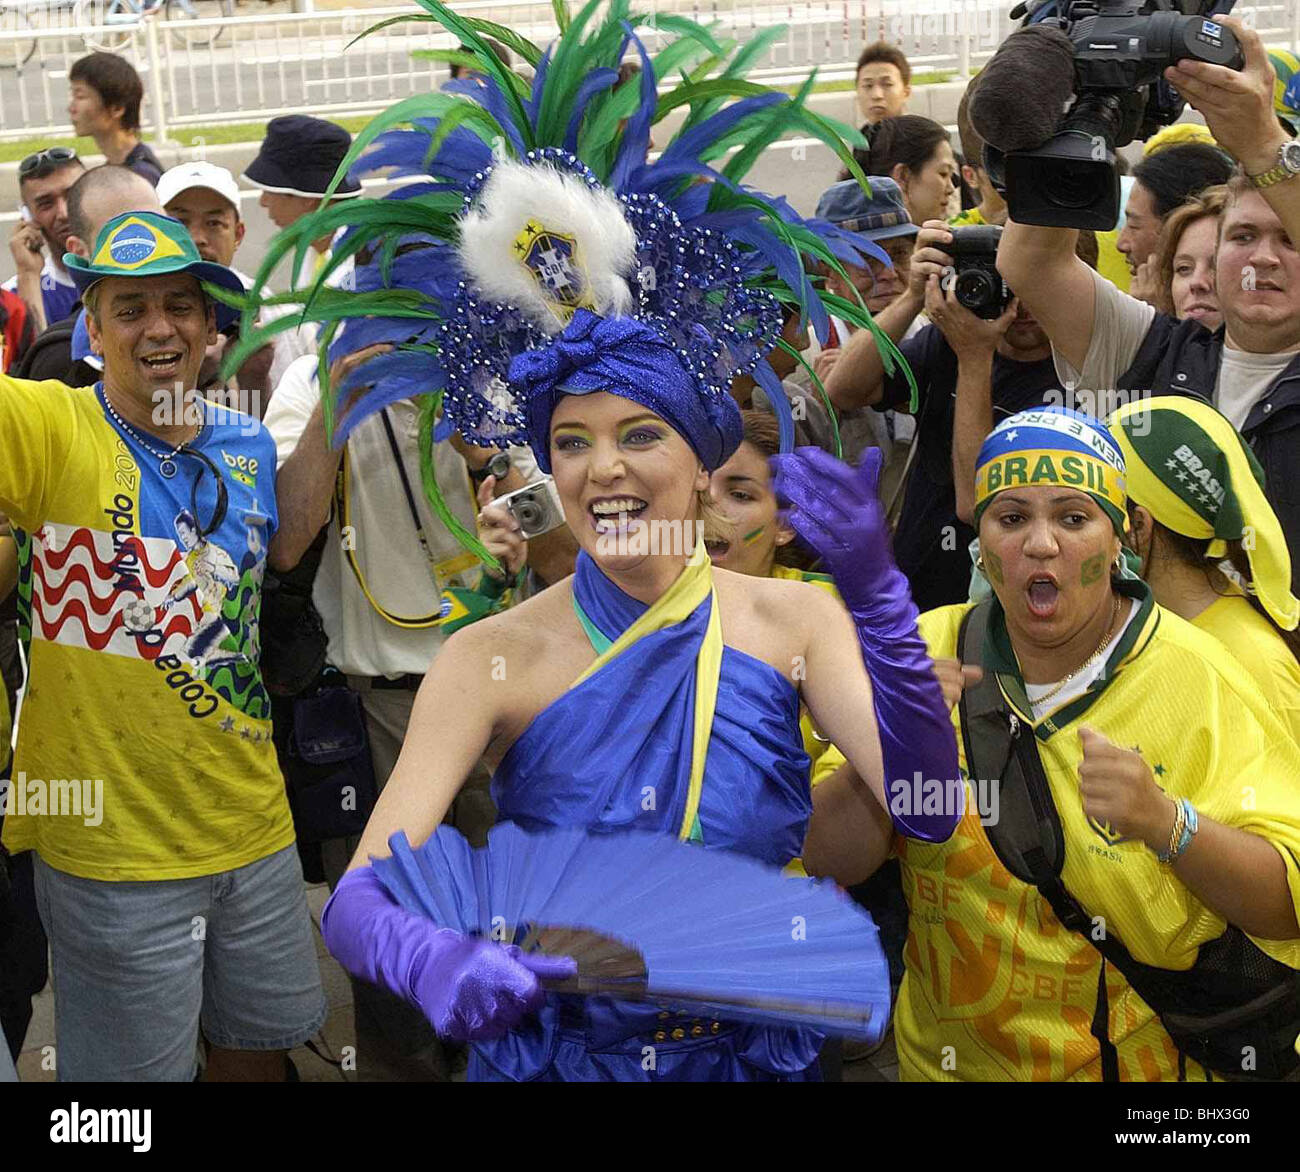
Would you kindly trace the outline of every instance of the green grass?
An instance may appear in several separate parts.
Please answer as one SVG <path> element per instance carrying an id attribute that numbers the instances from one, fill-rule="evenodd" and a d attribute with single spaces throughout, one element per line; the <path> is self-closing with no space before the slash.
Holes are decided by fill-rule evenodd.
<path id="1" fill-rule="evenodd" d="M 265 122 L 253 122 L 170 128 L 170 135 L 184 148 L 260 142 L 265 135 Z M 0 142 L 0 163 L 15 162 L 38 150 L 53 146 L 71 146 L 81 155 L 94 155 L 98 151 L 92 138 L 81 137 L 56 139 L 45 138 Z M 957 76 L 953 69 L 914 74 L 913 85 L 942 84 Z M 850 92 L 856 87 L 852 79 L 816 83 L 814 89 L 816 93 Z M 372 115 L 332 119 L 355 135 L 371 121 Z M 798 85 L 779 87 L 792 95 L 798 92 Z M 146 132 L 143 137 L 148 141 L 153 141 L 153 134 Z"/>

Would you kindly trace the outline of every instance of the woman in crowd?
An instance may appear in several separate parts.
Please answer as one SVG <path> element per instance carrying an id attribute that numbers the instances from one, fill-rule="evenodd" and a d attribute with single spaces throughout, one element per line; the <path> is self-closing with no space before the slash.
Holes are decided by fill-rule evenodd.
<path id="1" fill-rule="evenodd" d="M 1019 789 L 972 780 L 966 813 L 951 839 L 939 845 L 895 840 L 911 915 L 905 974 L 894 1021 L 901 1075 L 911 1080 L 1165 1080 L 1207 1077 L 1203 1068 L 1177 1051 L 1160 1018 L 1097 951 L 1085 918 L 1082 933 L 1065 929 L 1033 880 L 1046 852 L 1070 895 L 1139 961 L 1166 970 L 1186 969 L 1219 937 L 1292 968 L 1300 967 L 1300 790 L 1300 751 L 1218 642 L 1160 606 L 1145 583 L 1125 573 L 1121 552 L 1126 516 L 1124 456 L 1104 426 L 1086 416 L 1053 407 L 1014 415 L 990 433 L 976 464 L 976 522 L 992 599 L 929 611 L 920 623 L 933 655 L 944 664 L 952 702 L 987 675 L 999 687 L 974 693 L 971 707 L 1003 733 L 998 762 L 969 761 L 973 717 L 956 706 L 953 716 L 968 778 L 995 778 L 1025 751 L 1037 754 L 1060 833 L 1055 842 L 1038 830 L 1042 817 L 1011 818 Z M 816 820 L 803 854 L 809 872 L 855 880 L 848 840 Z M 987 628 L 962 655 L 967 618 Z M 1025 833 L 1040 853 L 1028 866 Z"/>
<path id="2" fill-rule="evenodd" d="M 647 1071 L 642 1049 L 661 1027 L 658 1006 L 545 995 L 537 978 L 572 975 L 571 965 L 444 930 L 397 907 L 368 864 L 399 830 L 418 845 L 434 831 L 474 762 L 485 753 L 494 764 L 493 795 L 501 816 L 531 829 L 557 825 L 652 830 L 742 852 L 780 866 L 799 853 L 813 807 L 799 729 L 800 701 L 867 782 L 838 781 L 859 811 L 846 817 L 867 844 L 885 816 L 885 776 L 956 777 L 956 752 L 941 692 L 916 629 L 906 584 L 888 556 L 888 532 L 867 465 L 847 491 L 826 495 L 820 465 L 803 454 L 788 457 L 783 476 L 803 494 L 800 523 L 831 566 L 849 611 L 814 586 L 713 570 L 701 542 L 648 553 L 632 539 L 646 525 L 694 530 L 707 510 L 709 477 L 742 441 L 739 410 L 729 395 L 701 392 L 671 345 L 642 322 L 581 311 L 550 345 L 519 355 L 509 372 L 540 467 L 553 473 L 567 521 L 581 548 L 575 575 L 515 608 L 455 633 L 435 660 L 419 693 L 404 748 L 352 862 L 321 917 L 325 941 L 346 968 L 415 1002 L 446 1037 L 476 1041 L 469 1074 L 480 1079 L 759 1080 L 814 1077 L 820 1037 L 808 1030 L 723 1024 L 671 1044 Z M 906 812 L 897 819 L 902 832 L 940 839 L 950 833 L 957 814 Z"/>
<path id="3" fill-rule="evenodd" d="M 1217 146 L 1202 142 L 1183 142 L 1163 147 L 1146 156 L 1133 169 L 1133 183 L 1125 206 L 1124 225 L 1117 238 L 1117 247 L 1125 257 L 1133 277 L 1129 290 L 1132 295 L 1156 304 L 1158 292 L 1155 256 L 1162 227 L 1168 215 L 1186 201 L 1209 187 L 1226 183 L 1233 168 L 1233 159 Z"/>
<path id="4" fill-rule="evenodd" d="M 1279 521 L 1263 493 L 1263 473 L 1241 435 L 1210 404 L 1184 397 L 1157 397 L 1120 408 L 1108 422 L 1125 458 L 1128 476 L 1129 543 L 1140 559 L 1140 575 L 1147 581 L 1158 604 L 1220 640 L 1258 685 L 1273 710 L 1300 745 L 1300 605 L 1290 591 L 1291 559 Z"/>
<path id="5" fill-rule="evenodd" d="M 949 203 L 959 181 L 960 171 L 946 130 L 938 123 L 919 115 L 903 115 L 883 120 L 871 130 L 868 150 L 854 152 L 866 175 L 889 176 L 901 189 L 910 220 L 918 226 L 931 219 L 948 220 Z M 847 172 L 840 176 L 841 180 L 848 178 Z"/>
<path id="6" fill-rule="evenodd" d="M 1190 318 L 1200 321 L 1209 331 L 1217 330 L 1223 321 L 1215 287 L 1215 254 L 1217 249 L 1219 221 L 1226 205 L 1227 189 L 1221 185 L 1216 185 L 1191 198 L 1170 213 L 1161 230 L 1154 267 L 1156 278 L 1155 303 L 1158 310 L 1182 320 Z"/>

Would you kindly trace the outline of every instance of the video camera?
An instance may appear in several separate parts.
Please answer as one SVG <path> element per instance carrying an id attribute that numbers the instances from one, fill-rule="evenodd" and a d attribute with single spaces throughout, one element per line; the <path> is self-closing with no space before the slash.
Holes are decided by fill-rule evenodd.
<path id="1" fill-rule="evenodd" d="M 1119 178 L 1115 166 L 1115 148 L 1146 138 L 1178 118 L 1186 104 L 1161 76 L 1166 67 L 1188 58 L 1241 70 L 1245 55 L 1232 31 L 1207 15 L 1216 8 L 1232 8 L 1220 0 L 1177 0 L 1178 9 L 1170 9 L 1170 0 L 1072 0 L 1064 16 L 1032 21 L 1060 28 L 1073 44 L 1074 102 L 1054 135 L 1037 147 L 1002 153 L 986 142 L 983 161 L 991 182 L 1006 197 L 1010 218 L 1023 224 L 1108 230 L 1115 226 L 1119 213 Z M 1014 18 L 1028 10 L 1023 4 L 1011 13 Z"/>

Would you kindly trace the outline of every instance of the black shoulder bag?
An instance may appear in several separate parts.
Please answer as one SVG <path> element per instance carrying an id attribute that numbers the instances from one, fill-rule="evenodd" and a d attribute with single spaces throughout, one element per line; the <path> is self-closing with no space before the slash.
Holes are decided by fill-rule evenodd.
<path id="1" fill-rule="evenodd" d="M 1230 925 L 1221 936 L 1200 946 L 1195 964 L 1187 971 L 1166 970 L 1137 961 L 1105 922 L 1094 920 L 1065 887 L 1060 877 L 1065 857 L 1063 830 L 1031 728 L 1009 708 L 993 670 L 983 663 L 983 650 L 992 603 L 986 599 L 966 614 L 958 636 L 959 659 L 985 667 L 983 681 L 964 690 L 958 708 L 969 777 L 1000 779 L 998 821 L 985 827 L 990 844 L 1005 867 L 1020 880 L 1035 886 L 1062 924 L 1088 941 L 1102 956 L 1092 1032 L 1099 1042 L 1104 1081 L 1119 1081 L 1118 1054 L 1109 1037 L 1109 1011 L 1105 979 L 1107 962 L 1114 966 L 1157 1015 L 1179 1051 L 1180 1080 L 1184 1080 L 1187 1057 L 1225 1079 L 1280 1080 L 1300 1069 L 1294 1043 L 1300 1031 L 1300 973 L 1268 956 L 1240 930 Z"/>

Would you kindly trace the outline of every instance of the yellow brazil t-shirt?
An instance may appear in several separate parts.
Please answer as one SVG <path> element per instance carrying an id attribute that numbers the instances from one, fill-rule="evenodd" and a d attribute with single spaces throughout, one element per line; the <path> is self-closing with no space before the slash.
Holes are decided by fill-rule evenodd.
<path id="1" fill-rule="evenodd" d="M 260 588 L 269 540 L 276 527 L 274 444 L 256 419 L 209 405 L 203 428 L 190 446 L 208 459 L 185 453 L 165 462 L 109 421 L 98 389 L 0 378 L 0 507 L 22 531 L 17 606 L 30 669 L 21 709 L 3 842 L 12 852 L 33 849 L 52 867 L 86 878 L 120 881 L 174 879 L 211 874 L 248 864 L 293 843 L 293 826 L 271 738 L 270 702 L 259 673 Z"/>
<path id="2" fill-rule="evenodd" d="M 1257 611 L 1244 596 L 1237 594 L 1220 598 L 1192 620 L 1192 625 L 1213 635 L 1226 646 L 1259 686 L 1274 712 L 1300 745 L 1300 666 L 1287 644 L 1264 616 Z"/>
<path id="3" fill-rule="evenodd" d="M 1200 945 L 1222 934 L 1226 922 L 1200 902 L 1142 842 L 1122 840 L 1085 817 L 1079 795 L 1080 725 L 1092 727 L 1119 745 L 1138 750 L 1167 794 L 1189 798 L 1203 816 L 1265 837 L 1283 858 L 1293 900 L 1300 904 L 1300 754 L 1252 681 L 1222 667 L 1223 650 L 1210 636 L 1154 605 L 1147 594 L 1095 690 L 1067 704 L 1037 724 L 1038 747 L 1065 835 L 1064 884 L 1091 916 L 1103 917 L 1139 961 L 1178 970 L 1191 966 Z M 906 971 L 895 1015 L 901 1076 L 908 1080 L 1100 1081 L 1099 1047 L 1091 1032 L 1101 958 L 1089 942 L 1062 927 L 1036 889 L 1012 876 L 998 860 L 983 829 L 980 812 L 993 813 L 989 787 L 968 781 L 967 811 L 950 840 L 937 845 L 896 837 L 909 913 Z M 1124 1081 L 1176 1080 L 1177 1052 L 1155 1015 L 1108 965 L 1109 1027 Z M 919 627 L 934 657 L 954 657 L 964 605 L 940 608 L 922 616 Z M 1256 942 L 1277 959 L 1300 969 L 1300 942 Z M 1013 674 L 1003 693 L 1019 691 L 1015 704 L 1026 721 L 1023 688 Z M 1204 1077 L 1189 1061 L 1188 1077 Z M 966 751 L 958 735 L 963 771 Z"/>

